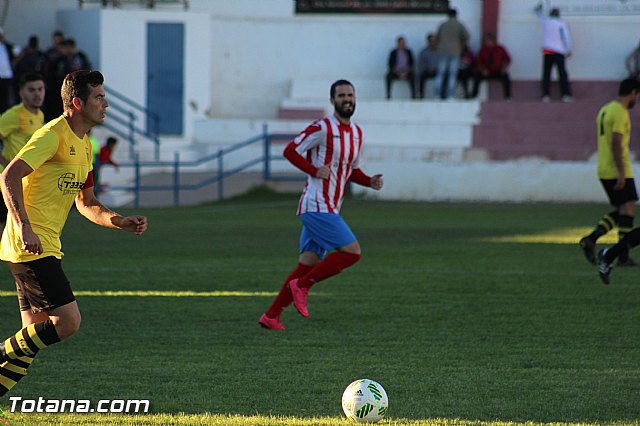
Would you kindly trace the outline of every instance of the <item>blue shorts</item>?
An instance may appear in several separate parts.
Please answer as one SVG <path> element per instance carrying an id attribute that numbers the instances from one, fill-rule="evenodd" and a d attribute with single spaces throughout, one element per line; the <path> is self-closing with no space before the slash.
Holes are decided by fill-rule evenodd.
<path id="1" fill-rule="evenodd" d="M 356 241 L 356 237 L 344 220 L 340 215 L 331 213 L 315 213 L 304 213 L 299 216 L 303 223 L 300 239 L 300 252 L 309 251 L 316 253 L 320 258 L 324 258 L 329 251 L 348 245 Z"/>

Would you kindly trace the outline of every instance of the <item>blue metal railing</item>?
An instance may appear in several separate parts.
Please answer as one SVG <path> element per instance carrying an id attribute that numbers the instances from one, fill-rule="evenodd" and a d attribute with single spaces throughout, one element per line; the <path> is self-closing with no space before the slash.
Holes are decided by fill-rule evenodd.
<path id="1" fill-rule="evenodd" d="M 157 162 L 160 158 L 159 119 L 157 114 L 132 100 L 112 88 L 105 86 L 105 90 L 109 96 L 110 109 L 109 120 L 102 125 L 129 143 L 129 157 L 133 160 L 135 156 L 135 147 L 139 139 L 149 141 L 154 144 L 154 157 Z M 145 121 L 151 123 L 151 129 L 145 129 L 136 125 L 136 117 L 135 110 L 141 113 L 150 120 Z"/>
<path id="2" fill-rule="evenodd" d="M 294 175 L 273 175 L 271 166 L 271 162 L 285 160 L 282 155 L 272 155 L 271 148 L 273 140 L 291 140 L 295 135 L 291 134 L 269 133 L 266 123 L 264 124 L 262 133 L 244 141 L 226 148 L 222 148 L 212 154 L 193 161 L 181 161 L 179 153 L 175 153 L 173 161 L 156 161 L 150 162 L 140 161 L 136 152 L 133 162 L 118 164 L 123 168 L 134 168 L 134 179 L 130 185 L 117 185 L 111 186 L 111 190 L 119 190 L 132 191 L 134 194 L 133 207 L 139 207 L 140 195 L 142 191 L 173 191 L 173 206 L 178 207 L 180 203 L 180 192 L 184 190 L 196 190 L 212 184 L 217 183 L 217 200 L 223 200 L 225 191 L 225 179 L 262 163 L 262 176 L 263 182 L 272 181 L 296 181 L 305 179 L 300 174 Z M 227 155 L 259 143 L 263 143 L 261 155 L 247 160 L 242 163 L 231 168 L 225 168 L 224 161 Z M 142 184 L 143 168 L 155 169 L 164 167 L 172 169 L 172 184 Z M 213 176 L 202 179 L 194 183 L 181 183 L 181 174 L 184 169 L 194 169 L 208 163 L 214 163 L 216 167 L 211 169 Z"/>

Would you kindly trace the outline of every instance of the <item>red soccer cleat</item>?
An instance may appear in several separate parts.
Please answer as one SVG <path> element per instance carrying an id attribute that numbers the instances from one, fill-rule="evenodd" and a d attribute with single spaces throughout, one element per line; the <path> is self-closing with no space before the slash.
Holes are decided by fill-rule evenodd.
<path id="1" fill-rule="evenodd" d="M 305 288 L 300 288 L 298 285 L 299 279 L 294 279 L 289 282 L 289 288 L 291 289 L 293 300 L 294 305 L 300 314 L 305 318 L 309 316 L 307 305 L 307 299 L 309 290 Z"/>
<path id="2" fill-rule="evenodd" d="M 286 330 L 286 329 L 279 320 L 279 317 L 273 318 L 268 317 L 265 312 L 261 317 L 260 316 L 259 323 L 260 325 L 265 328 L 273 330 Z"/>

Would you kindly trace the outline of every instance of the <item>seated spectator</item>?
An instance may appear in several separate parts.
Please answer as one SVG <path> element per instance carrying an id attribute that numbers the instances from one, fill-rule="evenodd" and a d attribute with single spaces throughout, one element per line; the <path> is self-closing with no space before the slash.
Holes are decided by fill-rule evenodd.
<path id="1" fill-rule="evenodd" d="M 420 98 L 423 99 L 425 94 L 424 87 L 427 80 L 435 78 L 437 71 L 438 54 L 437 53 L 437 42 L 434 34 L 428 34 L 426 39 L 427 45 L 420 52 L 418 58 L 418 72 L 419 78 L 418 93 Z"/>
<path id="2" fill-rule="evenodd" d="M 410 86 L 411 92 L 411 97 L 415 99 L 414 64 L 414 59 L 411 50 L 407 48 L 405 38 L 401 36 L 397 40 L 397 45 L 396 49 L 392 50 L 389 56 L 388 63 L 388 71 L 386 77 L 386 98 L 391 99 L 391 86 L 393 81 L 397 79 L 406 80 Z"/>
<path id="3" fill-rule="evenodd" d="M 630 78 L 634 78 L 640 81 L 640 43 L 631 53 L 626 59 L 625 64 L 627 70 Z"/>
<path id="4" fill-rule="evenodd" d="M 491 33 L 486 33 L 483 38 L 483 45 L 478 54 L 477 67 L 475 74 L 475 78 L 473 92 L 472 96 L 477 98 L 480 81 L 487 79 L 498 79 L 502 81 L 504 98 L 510 101 L 511 97 L 511 84 L 508 70 L 511 60 L 510 56 L 504 47 L 496 43 L 496 37 Z"/>
<path id="5" fill-rule="evenodd" d="M 457 77 L 459 83 L 462 87 L 465 100 L 466 99 L 470 99 L 470 94 L 468 84 L 469 80 L 474 78 L 476 66 L 476 60 L 475 56 L 467 44 L 465 43 L 462 48 L 460 59 L 460 63 L 458 72 Z"/>

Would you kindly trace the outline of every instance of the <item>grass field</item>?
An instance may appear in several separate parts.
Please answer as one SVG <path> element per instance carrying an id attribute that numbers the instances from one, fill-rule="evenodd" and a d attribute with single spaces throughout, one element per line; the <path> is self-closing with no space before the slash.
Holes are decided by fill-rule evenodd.
<path id="1" fill-rule="evenodd" d="M 368 377 L 383 384 L 391 401 L 386 425 L 437 425 L 640 424 L 640 269 L 614 269 L 609 287 L 600 283 L 595 268 L 586 263 L 576 243 L 606 210 L 606 205 L 393 203 L 348 199 L 343 212 L 363 247 L 363 259 L 351 269 L 313 288 L 309 301 L 311 316 L 306 320 L 289 307 L 282 316 L 287 332 L 262 330 L 256 323 L 296 261 L 299 224 L 294 214 L 297 197 L 260 192 L 235 200 L 195 208 L 139 210 L 150 219 L 150 231 L 141 237 L 99 228 L 72 212 L 63 236 L 64 268 L 77 294 L 84 322 L 78 335 L 39 354 L 27 377 L 0 402 L 0 406 L 16 425 L 346 425 L 340 406 L 341 391 L 354 379 Z M 25 398 L 102 400 L 147 399 L 152 403 L 149 415 L 54 414 L 9 412 L 9 395 Z M 0 338 L 16 331 L 19 321 L 11 277 L 6 269 L 0 287 Z"/>

